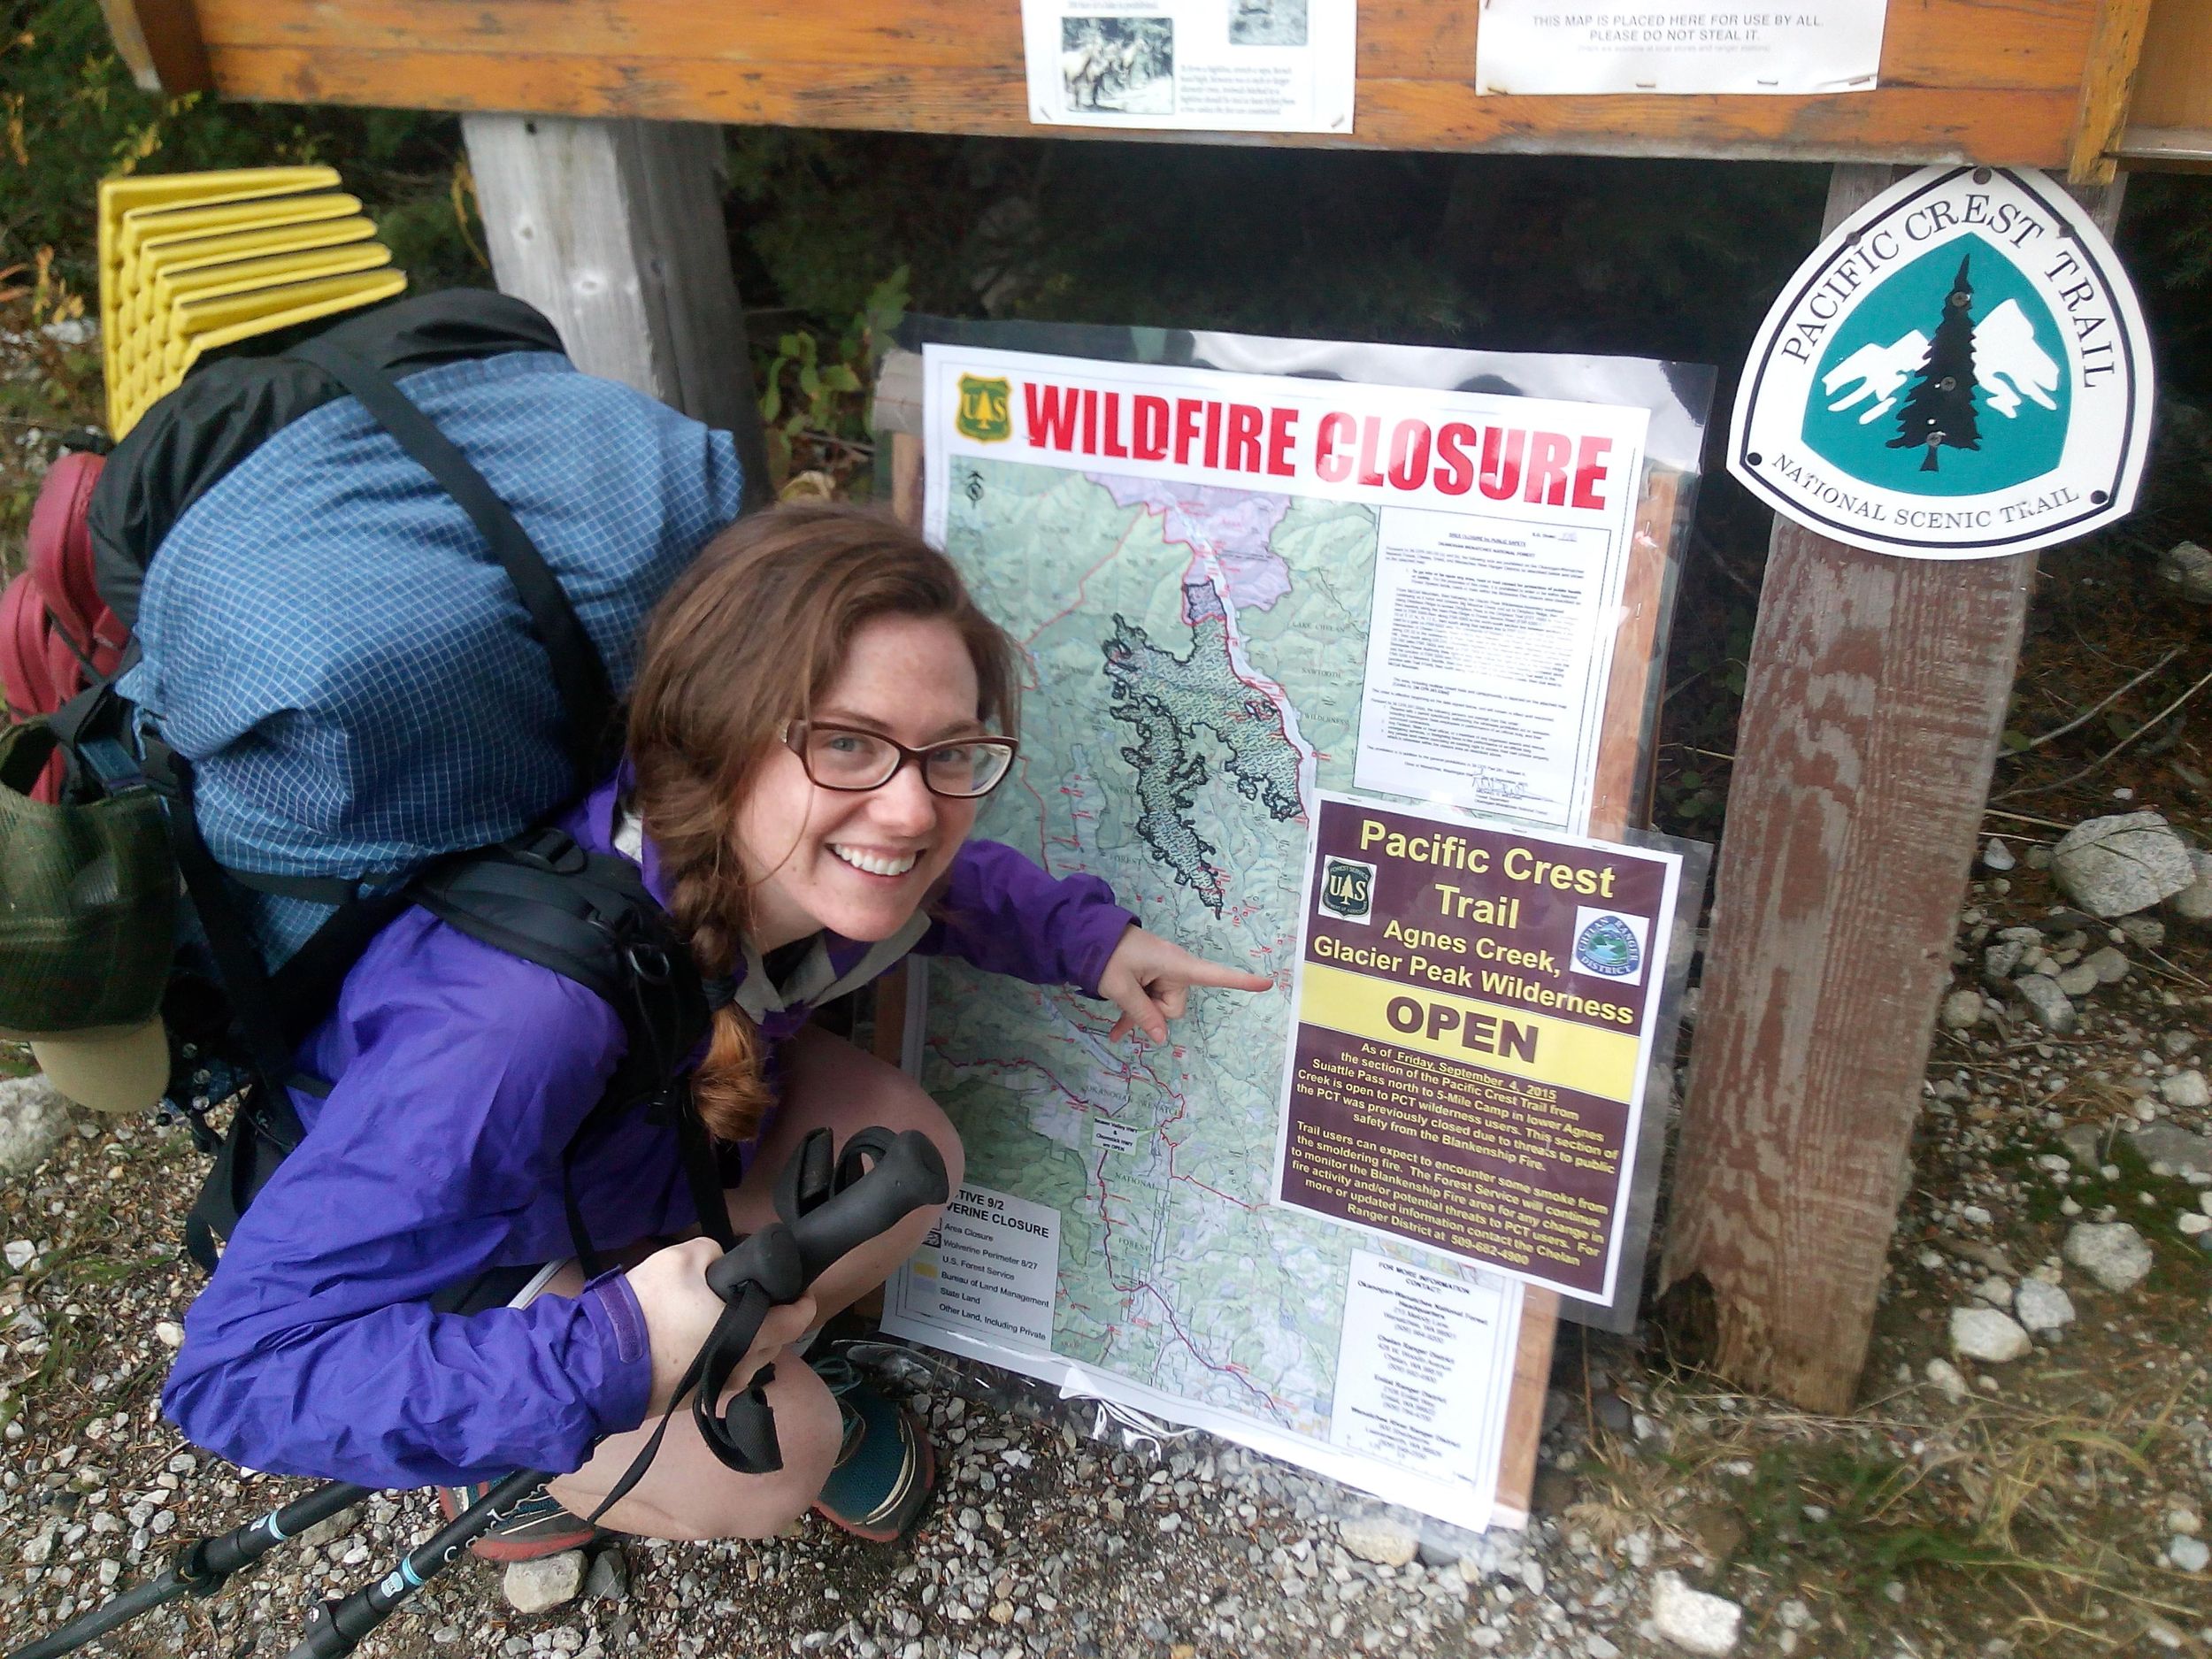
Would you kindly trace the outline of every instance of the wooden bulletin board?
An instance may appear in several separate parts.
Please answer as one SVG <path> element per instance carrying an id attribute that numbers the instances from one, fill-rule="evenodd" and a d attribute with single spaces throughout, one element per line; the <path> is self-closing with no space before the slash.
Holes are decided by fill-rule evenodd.
<path id="1" fill-rule="evenodd" d="M 119 47 L 144 78 L 173 92 L 207 88 L 228 98 L 1004 135 L 1098 136 L 1081 128 L 1033 127 L 1026 119 L 1018 8 L 1011 0 L 873 0 L 864 7 L 825 7 L 810 0 L 687 6 L 654 0 L 104 0 Z M 2212 125 L 2204 110 L 2212 28 L 2202 0 L 1890 0 L 1877 89 L 1822 96 L 1479 96 L 1472 86 L 1479 0 L 1366 0 L 1360 8 L 1356 131 L 1348 138 L 1269 135 L 1264 142 L 1440 150 L 1908 161 L 1959 159 L 2080 170 L 2118 148 L 2139 53 L 2151 108 L 2137 123 L 2166 133 Z"/>

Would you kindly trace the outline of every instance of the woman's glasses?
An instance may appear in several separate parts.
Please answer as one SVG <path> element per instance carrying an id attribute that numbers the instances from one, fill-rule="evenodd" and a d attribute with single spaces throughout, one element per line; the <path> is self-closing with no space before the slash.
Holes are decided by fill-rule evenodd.
<path id="1" fill-rule="evenodd" d="M 839 726 L 795 720 L 785 727 L 781 740 L 799 758 L 810 781 L 820 787 L 838 791 L 864 792 L 883 787 L 910 761 L 916 763 L 926 787 L 936 795 L 964 800 L 985 795 L 1002 781 L 1018 752 L 1016 740 L 999 736 L 961 737 L 914 749 L 875 733 Z"/>

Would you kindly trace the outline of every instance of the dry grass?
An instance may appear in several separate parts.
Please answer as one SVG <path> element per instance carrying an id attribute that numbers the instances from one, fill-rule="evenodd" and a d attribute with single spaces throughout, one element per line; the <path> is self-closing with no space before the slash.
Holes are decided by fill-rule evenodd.
<path id="1" fill-rule="evenodd" d="M 1712 1376 L 1689 1372 L 1654 1382 L 1642 1407 L 1664 1430 L 1648 1441 L 1597 1431 L 1581 1466 L 1581 1499 L 1564 1512 L 1564 1523 L 1610 1554 L 1645 1534 L 1655 1565 L 1674 1565 L 1745 1601 L 1755 1652 L 1779 1651 L 1776 1609 L 1792 1596 L 1806 1603 L 1814 1621 L 1802 1634 L 1802 1652 L 1842 1655 L 1967 1653 L 1997 1639 L 2017 1650 L 2060 1655 L 2135 1647 L 2154 1619 L 2190 1635 L 2212 1615 L 2203 1582 L 2154 1563 L 2155 1526 L 2141 1489 L 2160 1463 L 2188 1455 L 2173 1426 L 2190 1396 L 2177 1387 L 2151 1403 L 2139 1397 L 2098 1413 L 1976 1394 L 1953 1404 L 1931 1386 L 1907 1386 L 1847 1417 L 1822 1417 L 1731 1392 Z"/>

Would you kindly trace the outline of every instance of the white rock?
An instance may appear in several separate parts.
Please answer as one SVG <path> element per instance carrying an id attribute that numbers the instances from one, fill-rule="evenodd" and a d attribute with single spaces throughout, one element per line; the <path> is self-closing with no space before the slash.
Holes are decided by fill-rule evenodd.
<path id="1" fill-rule="evenodd" d="M 2132 1145 L 2147 1164 L 2162 1164 L 2192 1178 L 2199 1174 L 2212 1176 L 2212 1134 L 2194 1134 L 2171 1123 L 2159 1123 L 2132 1133 Z"/>
<path id="2" fill-rule="evenodd" d="M 2140 948 L 2156 949 L 2163 946 L 2166 940 L 2166 926 L 2162 921 L 2151 917 L 2135 915 L 2119 918 L 2115 926 L 2130 942 Z"/>
<path id="3" fill-rule="evenodd" d="M 2041 1279 L 2024 1279 L 2016 1290 L 2014 1315 L 2031 1333 L 2055 1334 L 2074 1321 L 2077 1316 L 2070 1296 L 2063 1289 Z"/>
<path id="4" fill-rule="evenodd" d="M 2140 911 L 2191 886 L 2197 877 L 2188 846 L 2158 812 L 2140 811 L 2089 819 L 2070 830 L 2054 849 L 2053 874 L 2059 887 L 2074 903 L 2099 918 L 2111 918 Z"/>
<path id="5" fill-rule="evenodd" d="M 29 1240 L 15 1240 L 8 1242 L 0 1253 L 12 1271 L 21 1271 L 36 1257 L 36 1246 Z"/>
<path id="6" fill-rule="evenodd" d="M 2073 1004 L 2054 979 L 2038 974 L 2031 974 L 2013 982 L 2013 987 L 2036 1022 L 2056 1035 L 2069 1035 L 2078 1027 L 2078 1018 Z"/>
<path id="7" fill-rule="evenodd" d="M 1986 1363 L 2004 1363 L 2017 1359 L 2032 1349 L 2027 1332 L 2008 1315 L 1993 1307 L 1956 1308 L 1951 1311 L 1949 1331 L 1952 1348 L 1962 1356 Z"/>
<path id="8" fill-rule="evenodd" d="M 1689 1587 L 1674 1571 L 1663 1571 L 1654 1579 L 1650 1613 L 1658 1635 L 1673 1645 L 1694 1655 L 1724 1656 L 1733 1651 L 1739 1634 L 1743 1609 L 1732 1601 Z"/>
<path id="9" fill-rule="evenodd" d="M 2068 1231 L 2062 1250 L 2067 1263 L 2083 1269 L 2108 1290 L 2126 1291 L 2139 1284 L 2150 1271 L 2154 1260 L 2149 1247 L 2132 1225 L 2125 1222 L 2097 1223 L 2078 1223 Z"/>
<path id="10" fill-rule="evenodd" d="M 157 1322 L 154 1328 L 157 1339 L 164 1346 L 172 1349 L 181 1348 L 185 1334 L 181 1325 L 174 1321 L 165 1320 Z"/>
<path id="11" fill-rule="evenodd" d="M 2212 1229 L 2212 1217 L 2195 1211 L 2186 1211 L 2179 1214 L 2176 1224 L 2177 1231 L 2185 1236 L 2193 1236 L 2203 1233 Z"/>
<path id="12" fill-rule="evenodd" d="M 2131 964 L 2124 952 L 2115 946 L 2106 945 L 2085 957 L 2080 965 L 2093 971 L 2100 984 L 2114 984 L 2124 980 L 2131 971 Z"/>
<path id="13" fill-rule="evenodd" d="M 2064 969 L 2055 977 L 2059 988 L 2071 997 L 2079 997 L 2093 992 L 2101 983 L 2096 971 L 2085 962 Z"/>
<path id="14" fill-rule="evenodd" d="M 2008 872 L 2016 867 L 2016 859 L 2001 838 L 1993 836 L 1988 841 L 1983 853 L 1982 862 L 1986 868 L 1998 872 Z"/>
<path id="15" fill-rule="evenodd" d="M 2193 875 L 2192 882 L 2168 899 L 2169 910 L 2184 919 L 2201 923 L 2212 919 L 2212 854 L 2193 849 L 2190 855 Z"/>
<path id="16" fill-rule="evenodd" d="M 2212 604 L 2212 552 L 2193 541 L 2183 541 L 2159 556 L 2155 571 L 2158 580 L 2175 597 L 2190 603 Z"/>
<path id="17" fill-rule="evenodd" d="M 542 1612 L 575 1600 L 582 1590 L 588 1569 L 586 1556 L 581 1550 L 571 1550 L 535 1560 L 514 1563 L 506 1569 L 503 1587 L 508 1604 L 524 1613 Z"/>
<path id="18" fill-rule="evenodd" d="M 1925 1374 L 1929 1381 L 1938 1387 L 1947 1399 L 1955 1402 L 1964 1400 L 1970 1392 L 1968 1382 L 1963 1374 L 1948 1360 L 1939 1357 L 1929 1360 L 1925 1368 Z"/>
<path id="19" fill-rule="evenodd" d="M 68 1104 L 41 1074 L 27 1077 L 0 1079 L 0 1176 L 27 1174 L 42 1162 L 67 1130 Z"/>
<path id="20" fill-rule="evenodd" d="M 2201 1071 L 2191 1068 L 2160 1080 L 2159 1095 L 2170 1105 L 2188 1109 L 2200 1108 L 2212 1104 L 2212 1090 Z"/>
<path id="21" fill-rule="evenodd" d="M 1948 1030 L 1965 1030 L 1978 1023 L 1983 1018 L 1984 1005 L 1980 994 L 1971 989 L 1960 989 L 1952 992 L 1944 998 L 1940 1011 L 1941 1023 Z"/>
<path id="22" fill-rule="evenodd" d="M 1419 1548 L 1418 1529 L 1402 1518 L 1386 1512 L 1372 1512 L 1348 1518 L 1340 1525 L 1340 1537 L 1345 1549 L 1363 1560 L 1396 1568 L 1412 1561 Z"/>
<path id="23" fill-rule="evenodd" d="M 1985 1279 L 1973 1287 L 1973 1294 L 1977 1299 L 2001 1310 L 2009 1310 L 2013 1304 L 2015 1294 L 2013 1285 L 2004 1278 L 1993 1276 Z"/>
<path id="24" fill-rule="evenodd" d="M 2166 1552 L 2169 1562 L 2177 1570 L 2193 1574 L 2204 1571 L 2208 1564 L 2212 1564 L 2212 1548 L 2200 1539 L 2185 1535 L 2177 1534 L 2170 1540 Z"/>

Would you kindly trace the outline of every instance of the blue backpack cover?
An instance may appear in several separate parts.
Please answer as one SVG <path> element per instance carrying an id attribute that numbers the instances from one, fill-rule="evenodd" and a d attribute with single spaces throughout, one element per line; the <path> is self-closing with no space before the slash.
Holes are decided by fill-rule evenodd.
<path id="1" fill-rule="evenodd" d="M 332 914 L 329 905 L 270 892 L 253 878 L 332 878 L 385 888 L 439 856 L 511 837 L 573 795 L 577 780 L 561 697 L 522 599 L 462 504 L 352 396 L 325 396 L 247 451 L 200 469 L 157 547 L 127 563 L 139 656 L 117 688 L 195 770 L 194 818 L 213 858 L 257 889 L 238 895 L 265 962 L 273 971 Z M 742 480 L 731 439 L 627 387 L 579 373 L 557 350 L 511 349 L 418 367 L 389 364 L 397 388 L 473 466 L 542 555 L 596 652 L 616 699 L 628 690 L 644 615 L 711 534 L 738 516 Z M 526 311 L 519 303 L 480 294 L 465 298 Z M 103 545 L 103 588 L 115 565 Z"/>

